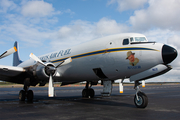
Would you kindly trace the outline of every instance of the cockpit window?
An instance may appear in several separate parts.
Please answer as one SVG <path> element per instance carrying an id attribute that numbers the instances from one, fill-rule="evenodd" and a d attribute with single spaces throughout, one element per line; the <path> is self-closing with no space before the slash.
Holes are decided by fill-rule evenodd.
<path id="1" fill-rule="evenodd" d="M 130 38 L 130 41 L 133 42 L 134 41 L 133 38 Z"/>
<path id="2" fill-rule="evenodd" d="M 147 41 L 145 37 L 135 37 L 135 42 L 147 42 Z"/>
<path id="3" fill-rule="evenodd" d="M 124 39 L 123 41 L 123 45 L 128 45 L 129 43 L 129 39 Z"/>

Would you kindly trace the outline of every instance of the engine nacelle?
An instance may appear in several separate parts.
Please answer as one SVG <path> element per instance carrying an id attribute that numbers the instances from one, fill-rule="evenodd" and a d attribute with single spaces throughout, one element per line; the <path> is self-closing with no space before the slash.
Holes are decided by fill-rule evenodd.
<path id="1" fill-rule="evenodd" d="M 137 81 L 144 80 L 154 77 L 161 75 L 167 72 L 173 68 L 169 65 L 166 65 L 160 64 L 150 69 L 140 73 L 132 76 L 130 77 L 130 81 Z"/>
<path id="2" fill-rule="evenodd" d="M 36 64 L 38 65 L 34 66 L 33 72 L 34 76 L 35 76 L 41 81 L 48 81 L 49 80 L 50 72 L 48 71 L 48 67 L 45 67 L 45 66 L 41 64 Z M 46 63 L 47 66 L 54 67 L 55 69 L 55 65 L 51 63 Z M 54 76 L 56 74 L 56 70 L 54 70 L 51 74 Z"/>

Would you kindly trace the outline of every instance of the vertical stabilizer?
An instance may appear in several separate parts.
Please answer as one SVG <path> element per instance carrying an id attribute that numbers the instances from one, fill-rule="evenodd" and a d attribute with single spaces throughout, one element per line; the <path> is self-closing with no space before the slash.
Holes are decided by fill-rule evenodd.
<path id="1" fill-rule="evenodd" d="M 18 66 L 21 62 L 22 64 L 22 62 L 19 57 L 18 45 L 17 40 L 14 44 L 14 46 L 17 50 L 13 55 L 13 66 Z"/>

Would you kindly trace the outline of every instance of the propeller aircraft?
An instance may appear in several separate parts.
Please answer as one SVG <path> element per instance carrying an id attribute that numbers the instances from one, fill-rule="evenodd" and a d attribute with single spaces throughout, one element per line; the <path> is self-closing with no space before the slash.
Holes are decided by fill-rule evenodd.
<path id="1" fill-rule="evenodd" d="M 82 91 L 82 97 L 89 97 L 93 98 L 96 92 L 90 87 L 93 85 L 97 85 L 98 81 L 101 80 L 103 84 L 103 89 L 102 96 L 109 96 L 112 91 L 112 83 L 116 80 L 120 80 L 119 85 L 120 89 L 120 93 L 123 93 L 123 80 L 129 78 L 130 82 L 134 81 L 134 89 L 136 90 L 134 98 L 134 102 L 137 108 L 145 108 L 148 103 L 148 99 L 146 94 L 139 89 L 140 82 L 141 80 L 144 87 L 146 82 L 144 80 L 161 75 L 167 72 L 173 68 L 169 65 L 177 56 L 177 50 L 167 45 L 161 43 L 151 42 L 148 41 L 145 35 L 136 33 L 123 33 L 120 34 L 108 36 L 90 41 L 71 48 L 61 50 L 36 57 L 32 52 L 30 55 L 30 59 L 25 61 L 21 61 L 19 57 L 18 44 L 17 42 L 14 43 L 14 47 L 8 50 L 1 55 L 0 54 L 0 59 L 1 59 L 13 53 L 13 66 L 8 66 L 0 65 L 0 80 L 5 81 L 16 83 L 24 85 L 23 89 L 19 93 L 19 100 L 24 102 L 26 98 L 29 101 L 33 101 L 34 95 L 33 91 L 28 89 L 31 86 L 37 86 L 35 85 L 43 86 L 47 83 L 49 83 L 48 90 L 48 97 L 55 97 L 53 82 L 61 82 L 61 86 L 81 82 L 86 81 L 85 87 Z"/>

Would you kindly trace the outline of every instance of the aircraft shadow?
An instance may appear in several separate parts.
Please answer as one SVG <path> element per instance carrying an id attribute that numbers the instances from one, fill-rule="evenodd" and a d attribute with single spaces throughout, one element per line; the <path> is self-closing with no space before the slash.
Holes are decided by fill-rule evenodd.
<path id="1" fill-rule="evenodd" d="M 116 106 L 125 107 L 135 107 L 133 103 L 133 97 L 127 98 L 125 99 L 132 99 L 132 104 L 127 103 L 121 100 L 121 97 L 123 100 L 123 98 L 127 96 L 128 95 L 123 95 L 119 96 L 115 95 L 109 97 L 105 97 L 99 96 L 98 95 L 93 98 L 82 98 L 82 96 L 76 96 L 60 97 L 49 98 L 47 97 L 35 96 L 35 98 L 33 102 L 34 103 L 43 102 L 41 103 L 48 104 L 55 104 L 62 103 L 59 101 L 61 101 L 65 102 L 64 101 L 72 103 L 83 104 L 95 105 L 110 106 L 114 106 L 118 107 Z M 56 103 L 53 102 L 56 101 Z M 114 98 L 115 96 L 115 100 Z"/>

